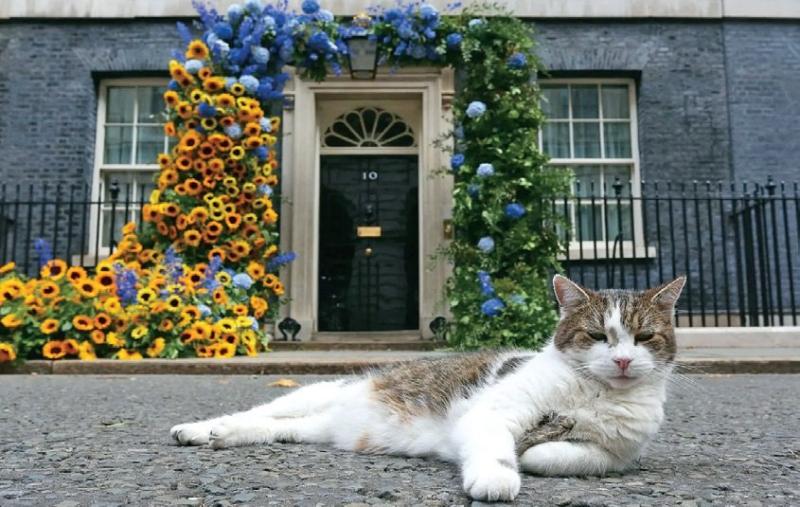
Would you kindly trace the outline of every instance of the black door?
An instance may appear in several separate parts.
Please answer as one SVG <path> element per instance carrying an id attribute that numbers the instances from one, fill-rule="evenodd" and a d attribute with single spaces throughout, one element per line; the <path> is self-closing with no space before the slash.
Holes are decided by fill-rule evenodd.
<path id="1" fill-rule="evenodd" d="M 321 157 L 319 284 L 319 331 L 378 331 L 418 329 L 418 185 L 417 181 L 418 161 L 416 155 L 347 156 L 343 155 L 327 155 Z"/>

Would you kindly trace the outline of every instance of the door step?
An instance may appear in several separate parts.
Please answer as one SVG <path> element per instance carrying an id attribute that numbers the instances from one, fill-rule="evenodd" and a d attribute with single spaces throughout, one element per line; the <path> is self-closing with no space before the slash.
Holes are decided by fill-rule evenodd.
<path id="1" fill-rule="evenodd" d="M 314 339 L 308 341 L 273 341 L 268 344 L 272 351 L 322 351 L 345 350 L 368 351 L 427 351 L 447 347 L 446 343 L 442 341 L 426 340 L 418 339 L 414 341 L 402 340 L 364 340 L 332 341 L 324 340 L 318 341 Z"/>

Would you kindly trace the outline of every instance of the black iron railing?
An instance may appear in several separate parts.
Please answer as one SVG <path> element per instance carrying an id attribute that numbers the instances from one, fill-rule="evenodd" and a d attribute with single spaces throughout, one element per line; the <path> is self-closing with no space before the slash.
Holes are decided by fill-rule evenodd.
<path id="1" fill-rule="evenodd" d="M 565 248 L 561 259 L 569 277 L 591 288 L 621 287 L 635 289 L 653 286 L 685 274 L 688 280 L 678 308 L 678 324 L 684 326 L 800 326 L 800 189 L 797 183 L 787 184 L 768 181 L 764 184 L 680 183 L 643 183 L 637 186 L 617 181 L 604 185 L 575 182 L 572 194 L 550 204 L 565 217 L 572 227 L 559 227 Z M 127 185 L 110 185 L 108 190 L 102 189 L 93 197 L 89 187 L 51 184 L 23 185 L 0 185 L 0 261 L 15 261 L 20 271 L 33 275 L 40 269 L 33 243 L 38 237 L 49 241 L 55 256 L 89 268 L 114 249 L 122 225 L 132 219 L 141 224 L 140 214 L 150 189 L 134 189 Z"/>

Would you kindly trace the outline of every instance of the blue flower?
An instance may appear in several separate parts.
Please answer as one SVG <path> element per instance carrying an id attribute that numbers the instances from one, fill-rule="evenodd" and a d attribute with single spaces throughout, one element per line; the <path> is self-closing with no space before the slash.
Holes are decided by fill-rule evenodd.
<path id="1" fill-rule="evenodd" d="M 315 13 L 321 8 L 317 0 L 304 0 L 301 7 L 303 12 L 310 15 Z"/>
<path id="2" fill-rule="evenodd" d="M 470 28 L 474 28 L 482 26 L 484 24 L 484 20 L 479 18 L 474 18 L 468 22 L 468 27 Z"/>
<path id="3" fill-rule="evenodd" d="M 490 296 L 494 294 L 494 288 L 491 282 L 491 278 L 489 274 L 485 271 L 478 271 L 478 278 L 481 289 L 483 295 Z"/>
<path id="4" fill-rule="evenodd" d="M 495 243 L 492 237 L 488 236 L 483 236 L 479 241 L 477 245 L 480 250 L 484 253 L 489 253 L 493 251 L 495 247 Z"/>
<path id="5" fill-rule="evenodd" d="M 242 135 L 242 130 L 240 126 L 236 123 L 235 123 L 223 129 L 227 136 L 233 139 L 239 139 Z"/>
<path id="6" fill-rule="evenodd" d="M 258 79 L 251 75 L 244 75 L 239 78 L 239 81 L 245 88 L 249 93 L 254 94 L 257 90 L 259 86 L 259 82 Z"/>
<path id="7" fill-rule="evenodd" d="M 206 305 L 201 303 L 197 305 L 197 309 L 201 312 L 201 316 L 207 316 L 211 314 L 212 312 L 211 308 Z"/>
<path id="8" fill-rule="evenodd" d="M 37 255 L 40 267 L 44 266 L 48 262 L 53 259 L 53 254 L 51 245 L 46 240 L 42 238 L 37 238 L 34 243 L 34 249 Z"/>
<path id="9" fill-rule="evenodd" d="M 185 66 L 186 70 L 192 74 L 196 74 L 202 69 L 203 65 L 202 61 L 195 59 L 191 59 L 186 61 Z"/>
<path id="10" fill-rule="evenodd" d="M 268 151 L 266 147 L 265 146 L 262 146 L 258 147 L 253 150 L 253 154 L 262 162 L 266 161 L 268 158 Z"/>
<path id="11" fill-rule="evenodd" d="M 178 82 L 174 80 L 170 80 L 167 86 L 169 90 L 177 91 L 181 88 L 179 83 Z"/>
<path id="12" fill-rule="evenodd" d="M 321 9 L 320 9 L 317 14 L 317 18 L 324 22 L 333 22 L 334 20 L 334 15 L 329 10 Z"/>
<path id="13" fill-rule="evenodd" d="M 259 120 L 259 124 L 263 132 L 269 133 L 272 129 L 270 120 L 266 117 L 263 117 Z"/>
<path id="14" fill-rule="evenodd" d="M 273 189 L 269 185 L 263 184 L 258 186 L 258 191 L 260 195 L 265 195 L 269 197 L 273 194 Z"/>
<path id="15" fill-rule="evenodd" d="M 198 106 L 198 112 L 199 116 L 206 118 L 214 117 L 216 115 L 217 111 L 215 107 L 208 104 L 202 101 Z"/>
<path id="16" fill-rule="evenodd" d="M 509 68 L 517 70 L 525 67 L 527 63 L 527 58 L 523 53 L 517 52 L 508 57 L 507 64 Z"/>
<path id="17" fill-rule="evenodd" d="M 419 9 L 420 15 L 424 21 L 429 21 L 433 20 L 438 17 L 438 13 L 437 9 L 433 6 L 429 4 L 423 4 Z"/>
<path id="18" fill-rule="evenodd" d="M 252 286 L 254 282 L 252 278 L 246 273 L 239 273 L 234 275 L 232 279 L 233 285 L 237 287 L 242 289 L 247 290 Z"/>
<path id="19" fill-rule="evenodd" d="M 505 215 L 512 219 L 518 219 L 525 215 L 526 212 L 525 207 L 518 203 L 510 203 L 505 206 Z"/>
<path id="20" fill-rule="evenodd" d="M 460 45 L 463 39 L 462 35 L 458 33 L 450 33 L 446 38 L 446 44 L 448 48 L 453 49 L 457 49 Z"/>
<path id="21" fill-rule="evenodd" d="M 455 138 L 460 140 L 464 139 L 465 135 L 464 131 L 463 126 L 459 124 L 455 127 L 454 132 L 454 136 Z"/>
<path id="22" fill-rule="evenodd" d="M 232 86 L 238 82 L 236 78 L 230 77 L 226 77 L 225 80 L 225 88 L 230 91 Z"/>
<path id="23" fill-rule="evenodd" d="M 232 24 L 237 24 L 241 18 L 243 14 L 243 10 L 241 6 L 237 4 L 232 4 L 227 11 L 227 16 L 229 20 Z"/>
<path id="24" fill-rule="evenodd" d="M 251 53 L 254 61 L 260 64 L 264 65 L 268 63 L 270 58 L 270 53 L 268 49 L 260 46 L 251 46 Z"/>
<path id="25" fill-rule="evenodd" d="M 249 12 L 256 13 L 260 11 L 262 7 L 261 4 L 260 0 L 245 0 L 245 7 Z"/>
<path id="26" fill-rule="evenodd" d="M 452 155 L 450 164 L 453 171 L 457 171 L 465 162 L 465 156 L 460 153 Z"/>
<path id="27" fill-rule="evenodd" d="M 475 198 L 479 195 L 480 191 L 480 186 L 476 184 L 469 184 L 467 188 L 467 192 L 471 197 Z"/>
<path id="28" fill-rule="evenodd" d="M 295 260 L 297 256 L 295 252 L 287 252 L 289 253 L 281 254 L 277 255 L 271 259 L 268 263 L 267 268 L 271 271 L 275 271 L 283 265 L 287 264 Z"/>
<path id="29" fill-rule="evenodd" d="M 252 330 L 257 331 L 259 327 L 258 321 L 253 317 L 251 316 L 249 317 L 251 324 L 250 326 Z"/>
<path id="30" fill-rule="evenodd" d="M 482 163 L 478 166 L 477 173 L 478 176 L 484 178 L 494 175 L 495 171 L 493 165 L 489 163 Z"/>
<path id="31" fill-rule="evenodd" d="M 466 112 L 467 116 L 474 119 L 482 115 L 486 112 L 486 106 L 483 102 L 479 101 L 472 101 L 468 106 Z"/>
<path id="32" fill-rule="evenodd" d="M 525 303 L 525 299 L 523 295 L 519 294 L 514 294 L 510 296 L 510 302 L 517 305 L 521 305 Z"/>
<path id="33" fill-rule="evenodd" d="M 489 317 L 494 317 L 498 315 L 505 307 L 502 301 L 498 298 L 491 298 L 483 303 L 481 306 L 481 310 L 483 314 Z"/>
<path id="34" fill-rule="evenodd" d="M 221 39 L 226 40 L 230 40 L 234 34 L 233 29 L 229 23 L 223 22 L 219 22 L 214 25 L 212 31 Z"/>
<path id="35" fill-rule="evenodd" d="M 137 290 L 136 286 L 138 279 L 136 272 L 131 269 L 124 269 L 118 264 L 116 268 L 117 272 L 116 280 L 117 288 L 117 294 L 123 306 L 136 302 Z"/>

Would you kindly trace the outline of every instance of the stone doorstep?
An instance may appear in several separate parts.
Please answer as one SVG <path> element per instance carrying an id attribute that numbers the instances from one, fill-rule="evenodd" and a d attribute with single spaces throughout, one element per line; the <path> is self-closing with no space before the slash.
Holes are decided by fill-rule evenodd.
<path id="1" fill-rule="evenodd" d="M 16 368 L 0 365 L 0 373 L 92 375 L 112 374 L 121 375 L 159 374 L 271 375 L 328 374 L 350 374 L 402 361 L 445 356 L 451 352 L 383 351 L 305 351 L 301 352 L 274 352 L 253 358 L 239 357 L 224 360 L 206 359 L 146 359 L 138 361 L 123 361 L 104 359 L 93 361 L 66 360 L 62 361 L 31 360 Z M 760 373 L 788 373 L 800 374 L 800 349 L 753 349 L 749 352 L 743 349 L 704 349 L 680 351 L 678 359 L 678 370 L 684 373 L 727 374 Z"/>

